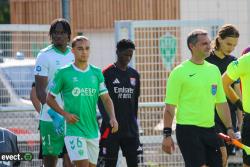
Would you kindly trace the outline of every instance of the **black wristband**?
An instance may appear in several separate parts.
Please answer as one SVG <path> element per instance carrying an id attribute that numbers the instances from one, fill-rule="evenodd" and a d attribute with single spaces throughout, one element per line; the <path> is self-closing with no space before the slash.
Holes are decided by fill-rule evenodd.
<path id="1" fill-rule="evenodd" d="M 163 130 L 163 135 L 164 137 L 168 137 L 171 136 L 172 132 L 172 129 L 170 128 L 165 127 Z"/>
<path id="2" fill-rule="evenodd" d="M 242 111 L 243 111 L 243 108 L 242 103 L 240 99 L 239 99 L 235 102 L 235 106 Z"/>

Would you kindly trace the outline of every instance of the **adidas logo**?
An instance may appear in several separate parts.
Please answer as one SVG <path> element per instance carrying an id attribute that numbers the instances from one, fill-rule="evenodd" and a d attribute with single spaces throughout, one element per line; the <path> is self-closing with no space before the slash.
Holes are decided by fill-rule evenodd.
<path id="1" fill-rule="evenodd" d="M 137 149 L 137 151 L 143 151 L 143 149 L 140 145 Z"/>
<path id="2" fill-rule="evenodd" d="M 113 84 L 120 84 L 119 80 L 116 78 L 113 82 Z"/>

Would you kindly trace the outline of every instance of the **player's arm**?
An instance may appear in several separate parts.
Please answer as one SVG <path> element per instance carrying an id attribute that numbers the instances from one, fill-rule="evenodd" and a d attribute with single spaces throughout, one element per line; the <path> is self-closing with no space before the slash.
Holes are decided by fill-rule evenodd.
<path id="1" fill-rule="evenodd" d="M 32 88 L 30 94 L 30 98 L 33 105 L 36 111 L 39 113 L 41 109 L 40 102 L 38 98 L 37 97 L 36 92 L 35 85 L 32 85 Z"/>
<path id="2" fill-rule="evenodd" d="M 224 125 L 227 129 L 227 133 L 230 137 L 235 138 L 235 137 L 232 124 L 231 116 L 229 107 L 227 102 L 222 102 L 224 103 L 217 103 L 216 105 L 216 109 L 218 114 Z"/>
<path id="3" fill-rule="evenodd" d="M 36 94 L 41 104 L 44 105 L 46 102 L 47 90 L 46 90 L 48 83 L 49 68 L 49 64 L 47 56 L 42 53 L 39 53 L 36 60 L 36 64 L 34 69 L 35 81 Z"/>
<path id="4" fill-rule="evenodd" d="M 237 122 L 237 126 L 238 130 L 241 130 L 243 119 L 243 113 L 239 108 L 234 112 L 236 112 Z M 238 82 L 234 84 L 234 89 L 236 93 L 240 98 L 241 99 L 242 99 L 240 87 L 240 83 Z"/>
<path id="5" fill-rule="evenodd" d="M 118 132 L 118 123 L 115 116 L 114 108 L 113 103 L 108 93 L 107 93 L 100 95 L 100 97 L 104 106 L 105 110 L 108 114 L 110 119 L 110 124 L 112 128 L 112 133 L 116 132 L 117 130 Z"/>
<path id="6" fill-rule="evenodd" d="M 164 126 L 163 133 L 164 137 L 163 138 L 162 147 L 163 151 L 165 151 L 167 153 L 171 154 L 173 149 L 175 149 L 173 140 L 171 136 L 172 132 L 172 125 L 175 114 L 175 110 L 176 106 L 175 105 L 167 104 L 165 105 L 164 118 Z"/>
<path id="7" fill-rule="evenodd" d="M 172 125 L 175 114 L 175 111 L 176 107 L 179 103 L 179 98 L 181 95 L 182 86 L 183 82 L 182 80 L 183 76 L 182 77 L 182 72 L 178 70 L 173 70 L 170 74 L 166 84 L 166 91 L 165 104 L 164 121 L 163 137 L 162 146 L 162 150 L 170 155 L 175 148 L 173 140 L 171 136 L 172 132 Z"/>
<path id="8" fill-rule="evenodd" d="M 172 126 L 173 121 L 175 114 L 175 110 L 176 106 L 175 105 L 167 104 L 165 105 L 164 118 L 164 128 L 171 128 Z"/>
<path id="9" fill-rule="evenodd" d="M 71 123 L 75 123 L 75 122 L 79 121 L 79 119 L 76 115 L 72 114 L 69 113 L 63 110 L 60 106 L 55 99 L 55 96 L 50 93 L 48 93 L 46 101 L 49 106 L 55 111 L 64 117 L 67 121 L 67 122 Z"/>
<path id="10" fill-rule="evenodd" d="M 48 84 L 48 78 L 47 76 L 43 76 L 35 75 L 35 79 L 36 91 L 37 96 L 42 105 L 46 103 L 46 98 L 47 94 L 46 92 L 46 88 Z"/>
<path id="11" fill-rule="evenodd" d="M 240 98 L 235 91 L 231 86 L 234 81 L 234 80 L 231 79 L 227 74 L 228 73 L 224 73 L 222 77 L 223 85 L 225 93 L 229 100 L 237 106 L 237 108 L 239 108 L 242 112 L 243 110 L 242 103 L 240 99 Z"/>

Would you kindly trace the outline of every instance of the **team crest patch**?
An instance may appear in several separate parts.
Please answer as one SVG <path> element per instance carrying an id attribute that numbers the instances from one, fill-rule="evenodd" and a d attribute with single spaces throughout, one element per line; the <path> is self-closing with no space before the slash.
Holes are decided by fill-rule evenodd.
<path id="1" fill-rule="evenodd" d="M 239 63 L 237 59 L 236 61 L 233 61 L 233 65 L 236 66 L 238 66 Z"/>
<path id="2" fill-rule="evenodd" d="M 130 82 L 132 86 L 135 86 L 136 84 L 136 78 L 130 78 Z"/>
<path id="3" fill-rule="evenodd" d="M 217 91 L 217 85 L 215 84 L 214 83 L 211 87 L 211 91 L 212 95 L 215 95 Z"/>

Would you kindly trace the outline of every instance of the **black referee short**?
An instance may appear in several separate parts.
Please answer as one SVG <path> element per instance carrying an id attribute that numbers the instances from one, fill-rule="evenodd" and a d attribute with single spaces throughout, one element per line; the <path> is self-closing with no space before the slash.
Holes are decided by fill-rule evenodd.
<path id="1" fill-rule="evenodd" d="M 214 127 L 210 128 L 204 128 L 191 125 L 177 125 L 176 129 L 176 133 L 177 141 L 185 162 L 185 167 L 199 167 L 203 165 L 206 165 L 212 167 L 221 167 L 222 165 L 221 151 L 220 150 L 219 141 L 215 131 Z"/>
<path id="2" fill-rule="evenodd" d="M 250 146 L 250 115 L 249 113 L 245 113 L 243 121 L 241 136 L 242 140 L 242 143 L 248 146 Z M 249 167 L 250 163 L 250 156 L 245 153 L 245 151 L 243 151 L 243 160 L 244 164 L 248 165 Z"/>
<path id="3" fill-rule="evenodd" d="M 139 160 L 138 155 L 138 150 L 140 142 L 139 143 L 139 138 L 127 138 L 123 137 L 121 138 L 119 137 L 115 134 L 109 134 L 107 138 L 105 139 L 101 139 L 99 144 L 100 150 L 98 160 L 97 167 L 116 167 L 118 156 L 119 149 L 121 148 L 123 155 L 126 159 L 127 165 L 130 167 L 137 167 L 138 165 Z"/>

